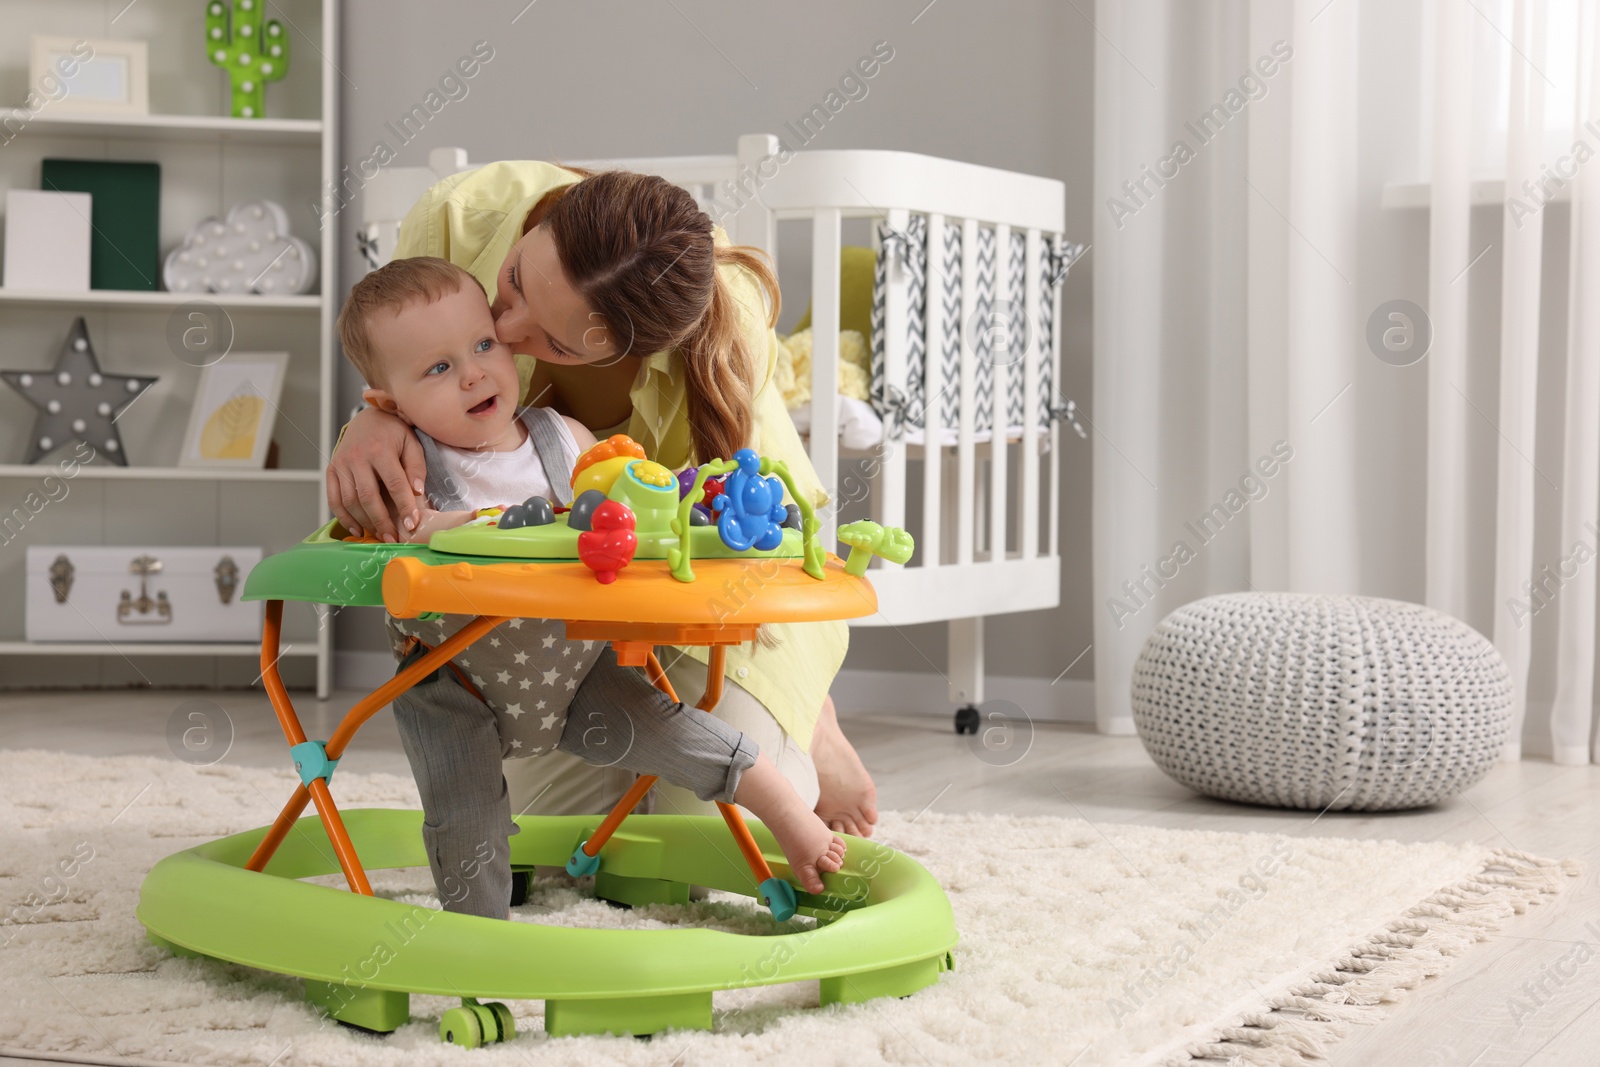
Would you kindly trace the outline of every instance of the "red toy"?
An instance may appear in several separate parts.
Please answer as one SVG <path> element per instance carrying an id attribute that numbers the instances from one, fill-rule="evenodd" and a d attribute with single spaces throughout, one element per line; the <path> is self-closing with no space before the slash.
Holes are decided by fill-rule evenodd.
<path id="1" fill-rule="evenodd" d="M 635 532 L 635 517 L 631 509 L 621 502 L 608 500 L 597 507 L 592 516 L 592 529 L 578 534 L 578 552 L 580 560 L 594 572 L 600 584 L 609 584 L 616 580 L 619 571 L 631 562 L 637 550 L 637 538 Z"/>

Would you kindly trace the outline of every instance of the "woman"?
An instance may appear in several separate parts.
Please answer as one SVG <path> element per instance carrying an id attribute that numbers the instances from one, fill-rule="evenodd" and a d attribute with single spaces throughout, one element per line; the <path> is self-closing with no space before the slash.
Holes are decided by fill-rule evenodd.
<path id="1" fill-rule="evenodd" d="M 507 161 L 447 178 L 422 197 L 403 222 L 395 257 L 435 254 L 470 271 L 492 296 L 498 336 L 516 350 L 524 403 L 547 404 L 589 426 L 599 438 L 627 432 L 655 459 L 674 468 L 748 447 L 786 463 L 798 486 L 820 507 L 827 498 L 776 389 L 772 386 L 779 296 L 775 276 L 758 250 L 734 247 L 687 192 L 659 177 L 618 171 L 598 174 L 537 162 Z M 729 650 L 720 716 L 752 737 L 834 830 L 870 837 L 877 817 L 874 786 L 840 729 L 827 689 L 843 658 L 849 629 L 838 622 L 771 626 L 773 641 Z M 365 528 L 394 541 L 397 521 L 412 527 L 426 467 L 414 436 L 393 416 L 370 408 L 350 422 L 328 467 L 327 494 L 332 513 L 348 528 Z M 587 813 L 606 809 L 624 792 L 632 775 L 588 766 L 559 753 L 505 764 L 513 813 Z M 671 649 L 662 657 L 675 690 L 688 697 L 705 687 L 705 649 Z M 662 788 L 658 810 L 697 813 L 708 809 L 689 793 Z"/>

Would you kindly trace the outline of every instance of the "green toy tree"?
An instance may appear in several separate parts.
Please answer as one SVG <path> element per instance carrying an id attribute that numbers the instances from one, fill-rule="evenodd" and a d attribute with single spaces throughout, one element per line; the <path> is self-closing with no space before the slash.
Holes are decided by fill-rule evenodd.
<path id="1" fill-rule="evenodd" d="M 231 7 L 222 0 L 208 0 L 206 19 L 207 43 L 211 62 L 225 70 L 230 78 L 233 117 L 258 118 L 263 116 L 265 83 L 282 79 L 287 72 L 289 61 L 289 40 L 279 20 L 265 20 L 265 0 L 232 0 Z"/>
<path id="2" fill-rule="evenodd" d="M 892 563 L 904 565 L 914 552 L 914 540 L 908 532 L 898 527 L 886 527 L 869 520 L 861 520 L 842 527 L 838 530 L 838 540 L 852 547 L 845 566 L 846 573 L 859 577 L 864 575 L 873 556 L 878 555 Z"/>

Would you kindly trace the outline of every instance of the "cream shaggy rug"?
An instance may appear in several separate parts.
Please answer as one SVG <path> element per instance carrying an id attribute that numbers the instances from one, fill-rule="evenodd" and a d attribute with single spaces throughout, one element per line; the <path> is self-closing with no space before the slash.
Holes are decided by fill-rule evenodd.
<path id="1" fill-rule="evenodd" d="M 141 876 L 165 854 L 269 822 L 294 783 L 293 773 L 140 758 L 94 759 L 59 753 L 0 752 L 0 1051 L 93 1062 L 290 1065 L 537 1065 L 574 1062 L 665 1067 L 706 1064 L 1071 1064 L 1178 1063 L 1196 1058 L 1290 1065 L 1319 1053 L 1350 1022 L 1371 1021 L 1385 1003 L 1422 982 L 1505 918 L 1558 889 L 1577 866 L 1479 847 L 1165 830 L 1050 817 L 886 815 L 880 837 L 928 867 L 948 891 L 961 935 L 954 971 L 914 997 L 819 1010 L 816 983 L 717 994 L 715 1032 L 551 1039 L 543 1033 L 540 1002 L 511 1001 L 519 1036 L 514 1043 L 468 1051 L 442 1045 L 437 1038 L 438 1015 L 457 1001 L 413 995 L 412 1022 L 385 1038 L 354 1032 L 323 1020 L 303 999 L 300 981 L 216 961 L 173 958 L 148 943 L 134 913 Z M 759 934 L 780 929 L 746 900 L 721 896 L 687 907 L 618 912 L 553 881 L 539 886 L 518 920 L 575 925 L 668 925 L 694 921 Z M 334 788 L 341 807 L 418 807 L 413 783 L 399 777 L 340 772 Z M 426 869 L 374 873 L 378 893 L 436 907 Z"/>

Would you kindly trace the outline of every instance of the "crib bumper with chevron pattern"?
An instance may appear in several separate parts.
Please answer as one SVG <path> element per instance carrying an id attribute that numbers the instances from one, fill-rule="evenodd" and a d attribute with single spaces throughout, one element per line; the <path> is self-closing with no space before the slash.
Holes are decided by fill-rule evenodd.
<path id="1" fill-rule="evenodd" d="M 1485 776 L 1510 737 L 1513 695 L 1508 668 L 1490 641 L 1457 619 L 1421 605 L 1378 598 L 1278 593 L 1243 593 L 1209 597 L 1186 605 L 1164 619 L 1146 641 L 1132 673 L 1132 708 L 1138 735 L 1152 759 L 1169 777 L 1202 794 L 1236 801 L 1303 809 L 1395 810 L 1432 804 L 1458 794 Z"/>
<path id="2" fill-rule="evenodd" d="M 1023 231 L 1010 229 L 1006 249 L 1000 249 L 996 226 L 977 224 L 975 254 L 968 258 L 962 245 L 972 231 L 960 225 L 944 225 L 937 249 L 930 247 L 928 215 L 912 212 L 904 231 L 879 223 L 872 306 L 871 404 L 889 439 L 923 443 L 930 404 L 934 405 L 943 445 L 956 445 L 963 420 L 961 369 L 963 334 L 974 353 L 970 423 L 975 441 L 988 441 L 994 432 L 996 368 L 1009 368 L 1003 407 L 1006 435 L 1015 440 L 1024 431 L 1026 398 L 1023 358 L 1031 339 L 1039 340 L 1037 409 L 1032 414 L 1040 430 L 1047 430 L 1054 419 L 1072 417 L 1073 407 L 1057 390 L 1056 294 L 1084 245 L 1066 243 L 1060 234 L 1045 234 L 1035 245 L 1035 264 L 1028 264 L 1028 242 Z M 905 366 L 902 381 L 891 381 L 888 366 L 887 305 L 898 295 L 905 309 Z M 929 300 L 942 302 L 941 327 L 931 346 L 927 328 Z M 1001 253 L 1009 257 L 1007 292 L 997 292 L 996 259 Z M 1029 322 L 1027 290 L 1030 280 L 1037 286 L 1036 321 Z M 931 390 L 927 371 L 930 359 L 936 369 Z"/>

